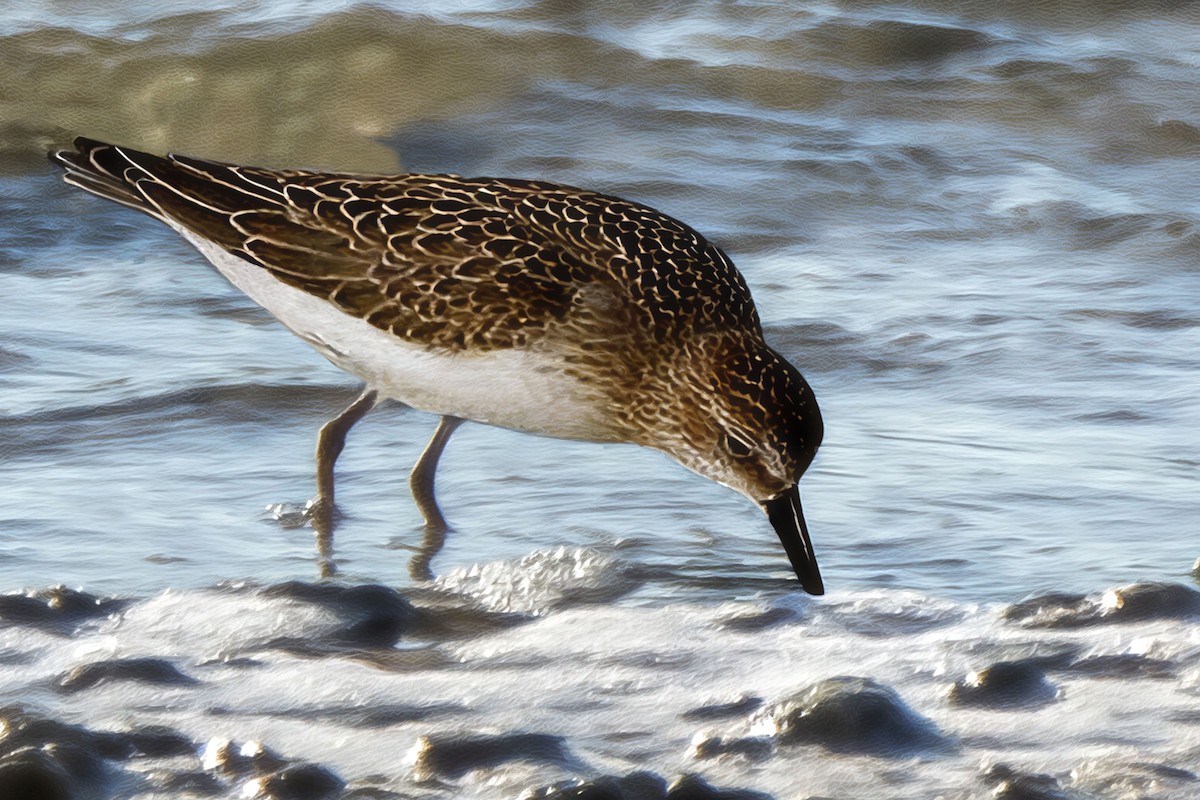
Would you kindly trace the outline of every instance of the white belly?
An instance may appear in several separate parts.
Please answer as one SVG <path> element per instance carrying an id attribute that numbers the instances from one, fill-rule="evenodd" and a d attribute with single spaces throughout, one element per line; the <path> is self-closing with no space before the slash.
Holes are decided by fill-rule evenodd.
<path id="1" fill-rule="evenodd" d="M 579 383 L 563 372 L 560 362 L 551 355 L 534 350 L 498 350 L 476 355 L 433 350 L 406 342 L 338 309 L 328 302 L 278 281 L 266 270 L 241 259 L 179 227 L 173 226 L 203 253 L 226 278 L 341 369 L 358 377 L 386 398 L 394 399 L 418 409 L 553 437 L 586 440 L 608 440 L 614 438 L 597 402 L 588 399 Z"/>

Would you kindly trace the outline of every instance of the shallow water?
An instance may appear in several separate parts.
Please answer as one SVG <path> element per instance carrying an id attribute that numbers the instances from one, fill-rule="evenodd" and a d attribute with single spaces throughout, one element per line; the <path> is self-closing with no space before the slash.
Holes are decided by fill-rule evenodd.
<path id="1" fill-rule="evenodd" d="M 698 772 L 715 784 L 788 796 L 983 797 L 1004 781 L 982 763 L 1053 774 L 1065 791 L 1101 797 L 1200 797 L 1200 783 L 1128 765 L 1197 769 L 1197 628 L 1191 612 L 1067 630 L 1031 629 L 1000 616 L 1007 606 L 1045 591 L 1093 593 L 1138 580 L 1189 583 L 1199 515 L 1200 219 L 1200 5 L 1163 3 L 815 4 L 798 10 L 763 4 L 476 2 L 418 6 L 168 3 L 142 14 L 115 4 L 28 3 L 0 18 L 0 247 L 0 564 L 0 591 L 39 590 L 61 583 L 132 603 L 69 630 L 39 628 L 1 614 L 0 684 L 6 701 L 95 730 L 165 723 L 190 741 L 259 739 L 288 758 L 320 762 L 356 787 L 508 797 L 570 775 Z M 78 134 L 233 161 L 365 171 L 421 170 L 543 178 L 631 197 L 685 220 L 728 250 L 750 283 L 771 340 L 813 383 L 827 422 L 826 443 L 801 488 L 830 596 L 798 597 L 770 525 L 742 499 L 644 450 L 545 440 L 470 424 L 454 435 L 439 472 L 439 497 L 455 529 L 434 565 L 434 584 L 413 583 L 406 566 L 422 536 L 404 477 L 436 421 L 406 408 L 380 408 L 355 429 L 339 469 L 338 563 L 343 581 L 397 587 L 443 623 L 485 610 L 533 615 L 525 624 L 431 638 L 417 630 L 362 657 L 340 648 L 316 658 L 266 644 L 279 635 L 319 644 L 326 629 L 300 605 L 218 585 L 317 579 L 311 532 L 278 527 L 263 509 L 311 495 L 315 429 L 353 397 L 357 387 L 225 283 L 170 230 L 60 184 L 42 153 Z M 898 759 L 779 744 L 768 757 L 693 758 L 690 739 L 706 726 L 734 737 L 744 718 L 697 724 L 678 715 L 703 703 L 750 694 L 770 705 L 822 677 L 858 674 L 892 687 L 955 745 Z M 521 731 L 565 736 L 571 764 L 502 765 L 445 780 L 453 790 L 418 784 L 404 755 L 424 733 Z M 1077 655 L 1159 659 L 1166 667 L 1100 675 L 1072 666 L 1046 672 L 1058 700 L 1032 707 L 978 709 L 950 704 L 947 686 L 989 663 L 1072 647 Z M 145 655 L 166 659 L 202 682 L 194 686 L 103 685 L 63 698 L 44 682 L 75 665 Z M 118 797 L 167 796 L 137 760 L 112 762 L 109 777 L 77 786 Z M 420 719 L 364 728 L 335 710 L 401 705 L 445 707 Z M 204 665 L 216 655 L 246 652 L 261 668 Z M 412 650 L 429 659 L 400 669 L 381 654 Z M 219 779 L 217 792 L 237 795 L 245 777 Z"/>

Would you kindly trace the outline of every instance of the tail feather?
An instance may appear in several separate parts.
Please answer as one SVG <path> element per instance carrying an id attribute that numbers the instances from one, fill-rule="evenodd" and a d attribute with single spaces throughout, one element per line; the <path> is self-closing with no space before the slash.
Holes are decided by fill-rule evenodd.
<path id="1" fill-rule="evenodd" d="M 160 218 L 162 214 L 146 201 L 145 197 L 135 191 L 126 171 L 130 164 L 122 159 L 118 148 L 101 142 L 80 137 L 74 140 L 74 149 L 63 149 L 50 151 L 49 160 L 65 169 L 64 180 L 68 183 L 110 200 Z"/>
<path id="2" fill-rule="evenodd" d="M 325 219 L 291 203 L 287 189 L 294 183 L 335 177 L 302 171 L 280 171 L 239 166 L 171 154 L 162 156 L 80 137 L 74 141 L 74 147 L 49 152 L 50 161 L 65 168 L 64 180 L 89 192 L 150 215 L 185 234 L 218 245 L 230 253 L 279 274 L 309 282 L 339 281 L 364 269 L 371 260 L 351 247 L 355 219 L 347 213 Z M 325 196 L 311 190 L 307 191 L 319 200 Z"/>
<path id="3" fill-rule="evenodd" d="M 284 192 L 262 182 L 248 180 L 232 165 L 173 155 L 162 156 L 81 137 L 74 140 L 74 148 L 51 151 L 50 161 L 65 168 L 64 181 L 94 194 L 140 211 L 174 226 L 181 226 L 231 249 L 243 248 L 246 236 L 231 223 L 234 214 L 257 210 L 283 215 Z"/>
<path id="4" fill-rule="evenodd" d="M 236 166 L 171 154 L 163 156 L 80 137 L 74 140 L 74 148 L 49 152 L 50 161 L 65 168 L 64 181 L 98 195 L 144 212 L 165 221 L 178 217 L 182 207 L 190 206 L 225 215 L 258 208 L 278 208 L 285 198 L 283 190 L 260 180 L 252 180 L 241 174 Z M 167 189 L 176 196 L 164 204 L 162 189 Z"/>

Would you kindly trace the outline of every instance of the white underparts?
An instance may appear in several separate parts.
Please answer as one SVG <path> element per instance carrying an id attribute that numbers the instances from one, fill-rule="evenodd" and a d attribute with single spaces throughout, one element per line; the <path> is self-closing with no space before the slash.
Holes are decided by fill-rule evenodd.
<path id="1" fill-rule="evenodd" d="M 328 301 L 278 281 L 272 274 L 177 225 L 172 226 L 200 250 L 226 278 L 339 368 L 358 377 L 386 398 L 397 400 L 418 409 L 547 436 L 586 440 L 608 440 L 601 407 L 587 401 L 578 381 L 563 372 L 560 360 L 535 350 L 495 350 L 478 354 L 439 351 L 407 342 L 337 308 Z"/>

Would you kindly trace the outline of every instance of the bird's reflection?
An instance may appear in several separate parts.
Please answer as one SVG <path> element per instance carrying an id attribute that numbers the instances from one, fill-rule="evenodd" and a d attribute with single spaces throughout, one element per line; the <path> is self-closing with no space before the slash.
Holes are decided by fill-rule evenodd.
<path id="1" fill-rule="evenodd" d="M 409 561 L 408 569 L 410 577 L 416 581 L 431 581 L 434 577 L 431 565 L 433 560 L 444 546 L 447 534 L 451 529 L 437 508 L 437 519 L 427 519 L 423 529 L 423 537 L 420 545 Z M 318 574 L 321 579 L 329 579 L 338 575 L 338 567 L 335 555 L 334 544 L 335 514 L 323 514 L 309 519 L 315 532 Z"/>

